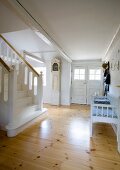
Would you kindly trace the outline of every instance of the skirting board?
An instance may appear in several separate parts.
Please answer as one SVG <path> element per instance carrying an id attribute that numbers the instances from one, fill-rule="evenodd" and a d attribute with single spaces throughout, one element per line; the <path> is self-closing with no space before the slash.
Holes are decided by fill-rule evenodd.
<path id="1" fill-rule="evenodd" d="M 114 131 L 117 137 L 117 128 L 115 124 L 111 124 Z"/>

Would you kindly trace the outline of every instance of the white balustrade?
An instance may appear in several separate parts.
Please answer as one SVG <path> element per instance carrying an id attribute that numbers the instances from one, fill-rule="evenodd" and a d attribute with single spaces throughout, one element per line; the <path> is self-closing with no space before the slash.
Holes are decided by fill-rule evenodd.
<path id="1" fill-rule="evenodd" d="M 38 83 L 37 79 L 38 81 L 37 77 L 34 77 L 34 94 L 36 97 L 37 93 L 37 88 Z"/>
<path id="2" fill-rule="evenodd" d="M 16 110 L 16 103 L 17 99 L 18 85 L 20 88 L 20 90 L 26 91 L 28 96 L 32 97 L 32 99 L 33 105 L 37 105 L 37 110 L 42 110 L 43 106 L 43 89 L 42 76 L 42 72 L 40 75 L 35 72 L 34 70 L 26 60 L 25 62 L 25 59 L 18 55 L 18 54 L 14 48 L 11 48 L 11 45 L 2 39 L 1 35 L 0 38 L 0 58 L 5 62 L 8 67 L 8 68 L 12 68 L 10 72 L 6 69 L 4 64 L 0 62 L 0 112 L 3 116 L 5 120 L 6 118 L 5 122 L 8 122 L 9 127 L 13 124 Z M 1 126 L 1 121 L 0 124 Z"/>
<path id="3" fill-rule="evenodd" d="M 8 94 L 9 80 L 9 73 L 5 67 L 4 68 L 0 62 L 0 92 L 1 96 L 0 100 L 4 102 L 7 102 L 8 100 Z"/>
<path id="4" fill-rule="evenodd" d="M 9 92 L 9 82 L 10 78 L 9 76 L 9 72 L 0 62 L 0 122 L 1 128 L 5 129 L 4 128 L 5 124 L 8 120 L 7 113 L 8 115 L 9 109 L 9 104 L 8 104 L 10 99 Z"/>
<path id="5" fill-rule="evenodd" d="M 8 73 L 4 74 L 4 100 L 5 102 L 8 101 Z"/>
<path id="6" fill-rule="evenodd" d="M 20 57 L 16 54 L 14 50 L 12 49 L 11 48 L 1 37 L 0 40 L 0 57 L 4 60 L 2 61 L 6 61 L 5 62 L 9 67 L 14 66 L 16 67 L 17 73 L 19 73 L 19 65 L 22 61 L 22 59 L 20 59 Z"/>
<path id="7" fill-rule="evenodd" d="M 22 60 L 9 45 L 10 44 L 7 44 L 0 36 L 0 56 L 5 62 L 6 63 L 7 63 L 9 67 L 14 66 L 15 66 L 17 73 L 17 78 L 19 79 L 18 82 L 22 83 L 22 87 L 26 87 L 30 93 L 31 94 L 33 94 L 33 96 L 39 95 L 38 92 L 38 88 L 40 88 L 41 85 L 42 87 L 42 83 L 38 83 L 42 80 L 37 80 L 41 78 L 33 72 L 29 67 L 29 66 L 25 64 Z M 41 84 L 38 86 L 37 83 Z M 6 85 L 7 83 L 7 78 L 6 80 Z M 37 97 L 38 99 L 39 101 L 39 97 Z M 23 82 L 24 80 L 24 84 Z M 41 92 L 40 94 L 42 94 Z M 41 89 L 42 91 L 42 88 Z"/>

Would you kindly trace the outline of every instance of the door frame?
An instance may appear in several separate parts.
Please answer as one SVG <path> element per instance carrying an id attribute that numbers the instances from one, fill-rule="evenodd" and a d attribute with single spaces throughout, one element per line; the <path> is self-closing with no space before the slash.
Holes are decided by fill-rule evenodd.
<path id="1" fill-rule="evenodd" d="M 74 66 L 72 67 L 72 74 L 71 74 L 72 76 L 71 76 L 71 103 L 75 103 L 75 102 L 73 102 L 73 97 L 72 97 L 72 94 L 73 94 L 73 88 L 72 88 L 74 82 L 73 81 L 79 81 L 79 83 L 81 83 L 82 86 L 82 83 L 85 84 L 85 89 L 84 90 L 85 90 L 85 95 L 84 96 L 85 96 L 85 102 L 81 103 L 81 104 L 87 104 L 87 83 L 86 83 L 87 82 L 87 75 L 86 72 L 87 72 L 87 69 L 86 66 L 82 66 L 80 65 L 80 66 Z M 85 69 L 85 80 L 74 80 L 74 69 L 77 69 L 78 68 L 78 69 L 82 69 L 82 68 Z M 80 82 L 80 81 L 82 81 Z M 79 104 L 79 103 L 78 104 Z"/>
<path id="2" fill-rule="evenodd" d="M 102 69 L 102 62 L 99 58 L 99 60 L 82 60 L 76 61 L 74 60 L 71 65 L 71 83 L 70 98 L 70 102 L 72 105 L 72 85 L 73 81 L 72 83 L 73 77 L 74 72 L 73 71 L 74 67 L 86 67 L 87 73 L 90 66 L 92 68 L 97 68 L 97 67 Z M 102 76 L 103 78 L 103 73 L 101 73 L 101 86 L 102 84 L 101 90 L 102 95 L 103 93 L 103 80 Z M 86 74 L 86 78 L 88 81 L 88 78 L 89 74 Z M 87 101 L 86 104 L 88 104 Z M 87 89 L 87 86 L 86 87 Z M 86 93 L 87 95 L 87 92 Z"/>

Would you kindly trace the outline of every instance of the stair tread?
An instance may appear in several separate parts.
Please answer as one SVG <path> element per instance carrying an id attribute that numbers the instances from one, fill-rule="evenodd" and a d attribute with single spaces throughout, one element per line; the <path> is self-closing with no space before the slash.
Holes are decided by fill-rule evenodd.
<path id="1" fill-rule="evenodd" d="M 17 92 L 27 92 L 27 90 L 21 89 L 20 91 L 18 88 Z"/>
<path id="2" fill-rule="evenodd" d="M 17 101 L 29 99 L 33 99 L 32 98 L 31 96 L 26 96 L 22 98 L 18 98 Z"/>
<path id="3" fill-rule="evenodd" d="M 16 116 L 20 115 L 19 114 L 19 113 L 23 113 L 27 111 L 28 113 L 28 111 L 31 112 L 36 111 L 38 106 L 39 105 L 36 105 L 32 103 L 33 104 L 27 105 L 29 106 L 20 107 L 20 109 L 18 108 L 16 108 L 16 114 L 17 112 Z M 28 115 L 31 113 L 27 114 Z"/>

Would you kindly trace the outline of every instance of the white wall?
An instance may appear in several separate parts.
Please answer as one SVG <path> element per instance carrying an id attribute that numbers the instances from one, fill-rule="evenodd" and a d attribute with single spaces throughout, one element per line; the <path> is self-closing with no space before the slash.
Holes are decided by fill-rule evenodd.
<path id="1" fill-rule="evenodd" d="M 66 60 L 62 59 L 61 62 L 61 104 L 64 105 L 70 105 L 70 95 L 71 81 L 71 63 L 67 62 Z"/>
<path id="2" fill-rule="evenodd" d="M 66 60 L 61 57 L 58 58 L 61 58 L 61 105 L 70 105 L 70 96 L 71 80 L 71 63 L 67 62 Z M 50 57 L 46 59 L 45 64 L 47 69 L 46 78 L 47 79 L 46 83 L 46 87 L 44 87 L 44 103 L 51 103 L 51 97 L 52 81 L 51 66 L 51 62 L 54 57 L 57 57 L 57 53 L 56 56 Z"/>
<path id="3" fill-rule="evenodd" d="M 110 68 L 111 81 L 110 88 L 110 94 L 117 97 L 120 96 L 120 88 L 117 87 L 117 85 L 120 85 L 120 30 L 119 30 L 109 49 L 106 56 L 106 61 L 109 61 L 110 63 L 110 67 L 112 62 L 112 64 L 113 68 Z M 119 68 L 117 68 L 118 64 L 119 61 Z"/>
<path id="4" fill-rule="evenodd" d="M 25 29 L 29 28 L 28 27 L 22 20 L 18 15 L 13 9 L 7 2 L 8 1 L 2 1 L 4 0 L 0 1 L 0 24 L 1 22 L 0 27 L 0 33 L 3 34 L 1 33 L 6 33 L 10 32 L 17 31 Z"/>
<path id="5" fill-rule="evenodd" d="M 105 60 L 110 62 L 110 70 L 111 80 L 110 89 L 109 91 L 110 95 L 114 96 L 115 97 L 120 97 L 120 88 L 117 87 L 117 85 L 120 85 L 120 30 L 119 30 L 114 39 L 105 57 Z M 118 132 L 116 130 L 116 126 L 112 125 L 114 130 L 116 131 L 114 132 Z M 112 69 L 111 67 L 111 62 L 113 67 Z M 119 142 L 119 138 L 118 136 L 118 140 Z M 118 65 L 119 67 L 117 68 Z M 119 61 L 119 65 L 118 64 Z"/>
<path id="6" fill-rule="evenodd" d="M 52 82 L 51 67 L 51 58 L 50 58 L 45 61 L 46 69 L 46 86 L 44 86 L 43 91 L 43 99 L 44 103 L 51 103 L 51 96 Z"/>

